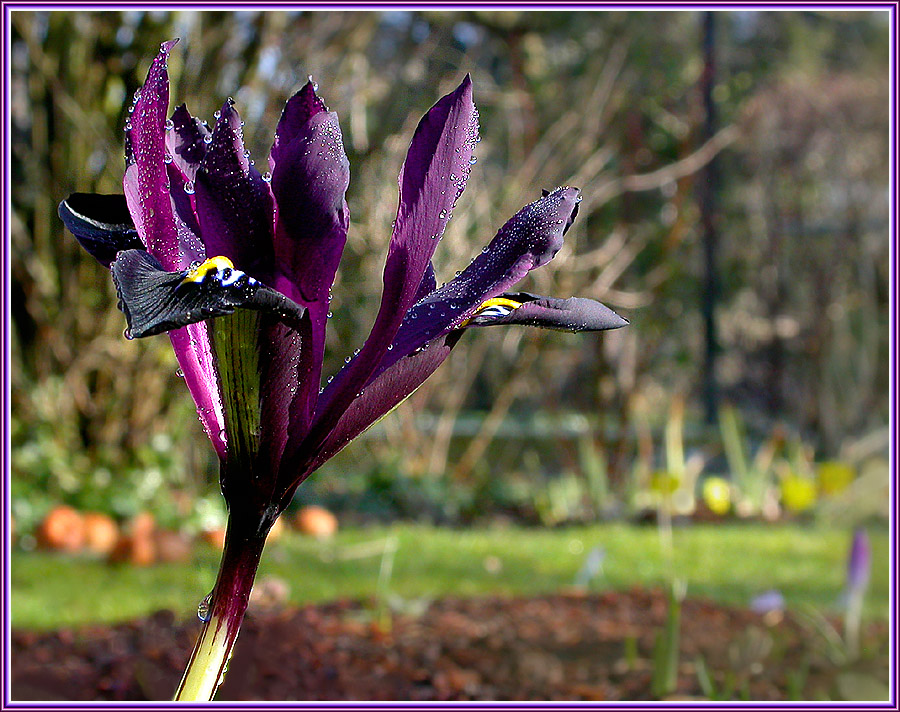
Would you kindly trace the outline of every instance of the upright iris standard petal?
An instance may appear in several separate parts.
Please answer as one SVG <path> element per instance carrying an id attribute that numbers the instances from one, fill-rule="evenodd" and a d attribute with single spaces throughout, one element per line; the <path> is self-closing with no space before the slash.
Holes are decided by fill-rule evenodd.
<path id="1" fill-rule="evenodd" d="M 324 103 L 316 94 L 313 82 L 309 82 L 286 103 L 279 125 L 270 158 L 272 191 L 278 207 L 274 246 L 279 272 L 273 285 L 308 308 L 308 325 L 303 333 L 304 347 L 298 367 L 304 375 L 293 405 L 296 437 L 306 432 L 315 405 L 325 348 L 325 332 L 330 300 L 330 291 L 346 241 L 350 213 L 344 196 L 349 184 L 349 162 L 346 156 L 337 115 L 327 110 Z"/>
<path id="2" fill-rule="evenodd" d="M 168 271 L 186 267 L 179 252 L 179 243 L 173 219 L 166 168 L 165 125 L 168 106 L 168 85 L 167 64 L 169 51 L 176 41 L 170 41 L 163 44 L 149 71 L 148 75 L 126 123 L 126 139 L 130 164 L 126 170 L 124 181 L 125 195 L 137 232 L 148 249 Z"/>
<path id="3" fill-rule="evenodd" d="M 276 270 L 275 256 L 271 247 L 273 228 L 273 200 L 268 186 L 257 169 L 251 165 L 243 143 L 240 117 L 229 99 L 220 110 L 205 154 L 196 173 L 194 206 L 207 254 L 227 256 L 244 271 L 259 279 L 270 283 Z"/>
<path id="4" fill-rule="evenodd" d="M 467 75 L 458 88 L 438 101 L 421 120 L 412 139 L 399 179 L 400 192 L 399 205 L 384 271 L 384 287 L 380 308 L 369 336 L 358 355 L 337 376 L 319 400 L 311 431 L 303 445 L 304 449 L 314 450 L 372 375 L 392 342 L 407 312 L 420 294 L 421 285 L 431 267 L 431 258 L 451 216 L 457 200 L 464 190 L 471 168 L 474 149 L 478 139 L 478 116 L 472 97 L 472 79 Z"/>

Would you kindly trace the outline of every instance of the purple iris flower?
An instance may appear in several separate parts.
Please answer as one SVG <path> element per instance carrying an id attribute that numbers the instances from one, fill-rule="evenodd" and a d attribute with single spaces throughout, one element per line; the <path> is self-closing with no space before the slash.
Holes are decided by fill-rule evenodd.
<path id="1" fill-rule="evenodd" d="M 60 204 L 61 219 L 89 252 L 111 270 L 131 339 L 167 332 L 204 427 L 221 461 L 221 486 L 230 511 L 226 551 L 210 609 L 213 618 L 240 620 L 265 536 L 302 481 L 350 441 L 408 396 L 444 361 L 467 328 L 516 323 L 578 332 L 622 327 L 628 322 L 597 301 L 579 298 L 561 299 L 510 291 L 529 271 L 553 259 L 576 215 L 580 198 L 577 188 L 560 187 L 520 209 L 457 277 L 438 288 L 431 260 L 469 175 L 479 131 L 470 77 L 432 107 L 416 128 L 399 179 L 399 205 L 384 269 L 382 302 L 371 331 L 358 353 L 320 390 L 330 292 L 348 232 L 349 212 L 345 197 L 350 175 L 337 115 L 327 109 L 310 81 L 286 103 L 264 174 L 252 165 L 244 148 L 240 117 L 229 98 L 210 129 L 181 106 L 168 116 L 167 56 L 174 41 L 163 44 L 136 99 L 126 126 L 124 196 L 73 194 Z"/>

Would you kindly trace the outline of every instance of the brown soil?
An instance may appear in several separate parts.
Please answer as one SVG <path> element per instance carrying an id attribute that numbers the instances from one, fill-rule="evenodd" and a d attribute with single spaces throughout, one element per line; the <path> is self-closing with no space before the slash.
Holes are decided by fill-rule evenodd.
<path id="1" fill-rule="evenodd" d="M 374 609 L 358 603 L 344 602 L 293 609 L 251 611 L 246 618 L 227 677 L 216 699 L 226 700 L 650 700 L 654 643 L 665 622 L 667 605 L 663 593 L 635 590 L 625 593 L 555 595 L 529 599 L 448 599 L 434 602 L 417 616 L 401 613 L 382 619 Z M 177 623 L 172 612 L 159 612 L 144 620 L 108 627 L 94 626 L 50 633 L 12 632 L 12 696 L 14 700 L 168 700 L 179 681 L 200 622 Z M 702 698 L 697 665 L 708 668 L 718 695 L 739 699 L 784 700 L 791 690 L 810 700 L 827 693 L 835 673 L 814 633 L 789 618 L 763 616 L 702 601 L 688 600 L 683 603 L 677 688 L 668 699 Z M 880 639 L 885 631 L 868 631 Z"/>

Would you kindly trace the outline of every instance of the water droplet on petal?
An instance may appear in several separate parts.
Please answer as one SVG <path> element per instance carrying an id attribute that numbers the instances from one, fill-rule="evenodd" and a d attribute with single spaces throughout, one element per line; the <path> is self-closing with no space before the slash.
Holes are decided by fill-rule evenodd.
<path id="1" fill-rule="evenodd" d="M 168 152 L 167 151 L 164 155 L 164 161 L 167 165 L 173 161 L 173 156 Z"/>
<path id="2" fill-rule="evenodd" d="M 477 162 L 477 157 L 473 155 L 469 160 L 469 164 L 471 165 L 475 165 Z"/>
<path id="3" fill-rule="evenodd" d="M 181 378 L 182 378 L 186 377 L 183 371 L 180 367 L 176 369 L 175 374 L 177 376 Z"/>
<path id="4" fill-rule="evenodd" d="M 387 348 L 388 351 L 392 351 L 394 347 L 393 344 L 390 344 Z"/>
<path id="5" fill-rule="evenodd" d="M 262 178 L 265 182 L 269 183 L 272 179 L 272 175 L 271 172 L 267 171 L 263 174 L 262 173 Z"/>
<path id="6" fill-rule="evenodd" d="M 212 134 L 208 134 L 203 137 L 204 144 L 210 144 L 212 141 Z"/>
<path id="7" fill-rule="evenodd" d="M 172 119 L 168 119 L 165 124 L 165 130 L 170 131 L 174 129 L 174 122 Z"/>
<path id="8" fill-rule="evenodd" d="M 184 185 L 184 192 L 190 195 L 190 194 L 194 194 L 195 190 L 194 185 L 192 181 L 187 181 Z"/>
<path id="9" fill-rule="evenodd" d="M 221 116 L 221 112 L 220 110 L 216 110 L 214 113 L 214 118 L 218 120 Z"/>
<path id="10" fill-rule="evenodd" d="M 327 318 L 332 318 L 333 316 L 333 312 L 329 310 L 326 315 Z"/>
<path id="11" fill-rule="evenodd" d="M 133 340 L 134 337 L 132 333 L 130 328 L 126 328 L 123 332 L 124 339 L 125 338 L 129 340 Z"/>
<path id="12" fill-rule="evenodd" d="M 447 211 L 445 210 L 441 210 L 439 217 L 441 219 L 445 219 L 447 215 Z"/>
<path id="13" fill-rule="evenodd" d="M 349 364 L 351 360 L 351 358 L 350 356 L 346 356 L 344 360 L 345 364 Z"/>

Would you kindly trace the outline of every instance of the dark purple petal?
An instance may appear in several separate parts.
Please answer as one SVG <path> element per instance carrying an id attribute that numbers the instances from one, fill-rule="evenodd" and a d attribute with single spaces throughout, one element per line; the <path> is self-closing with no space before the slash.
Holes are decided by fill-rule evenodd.
<path id="1" fill-rule="evenodd" d="M 331 288 L 347 237 L 349 214 L 345 196 L 349 181 L 349 162 L 345 153 L 337 114 L 328 111 L 311 83 L 307 83 L 286 105 L 279 123 L 270 161 L 272 170 L 271 186 L 277 205 L 277 218 L 274 248 L 280 273 L 272 284 L 308 308 L 308 332 L 303 335 L 305 351 L 299 368 L 304 375 L 294 407 L 294 435 L 301 438 L 305 434 L 317 396 L 325 345 L 325 333 Z"/>
<path id="2" fill-rule="evenodd" d="M 181 260 L 181 266 L 186 267 L 192 264 L 205 261 L 207 257 L 205 246 L 200 236 L 200 229 L 194 209 L 193 195 L 189 193 L 193 184 L 181 171 L 176 165 L 170 163 L 167 167 L 174 221 L 180 247 L 180 252 L 183 256 Z"/>
<path id="3" fill-rule="evenodd" d="M 229 99 L 222 108 L 211 135 L 211 140 L 196 175 L 194 207 L 207 255 L 224 255 L 242 270 L 271 285 L 275 269 L 274 255 L 272 250 L 273 204 L 269 187 L 254 166 L 250 165 L 243 143 L 240 118 Z"/>
<path id="4" fill-rule="evenodd" d="M 477 113 L 472 98 L 472 85 L 468 74 L 458 88 L 438 101 L 420 122 L 413 137 L 399 178 L 400 200 L 383 276 L 384 288 L 380 308 L 371 332 L 360 353 L 337 376 L 319 400 L 312 430 L 305 446 L 312 450 L 331 428 L 381 362 L 407 312 L 418 296 L 436 246 L 445 229 L 457 199 L 464 189 L 471 167 L 471 160 L 478 137 Z"/>
<path id="5" fill-rule="evenodd" d="M 58 214 L 66 226 L 78 240 L 84 249 L 108 269 L 119 251 L 131 249 L 145 249 L 137 234 L 123 195 L 108 195 L 81 193 L 73 193 L 58 205 Z"/>
<path id="6" fill-rule="evenodd" d="M 467 327 L 475 327 L 518 324 L 571 332 L 609 330 L 626 326 L 629 322 L 601 303 L 590 299 L 574 297 L 566 299 L 534 295 L 526 293 L 502 294 L 498 302 L 511 302 L 520 306 L 514 306 L 501 303 L 492 306 L 490 299 L 485 308 L 481 308 L 463 325 Z"/>
<path id="7" fill-rule="evenodd" d="M 169 124 L 167 124 L 166 147 L 173 163 L 192 182 L 196 180 L 196 173 L 202 162 L 207 152 L 207 145 L 206 141 L 210 135 L 210 131 L 206 125 L 198 119 L 191 116 L 183 103 L 173 113 Z"/>
<path id="8" fill-rule="evenodd" d="M 154 335 L 212 318 L 233 314 L 238 309 L 266 312 L 297 329 L 300 325 L 305 310 L 278 291 L 264 285 L 219 257 L 203 263 L 194 269 L 175 272 L 166 271 L 152 255 L 142 249 L 122 251 L 111 265 L 113 278 L 118 292 L 120 309 L 125 313 L 128 323 L 126 334 L 129 338 L 140 338 Z"/>
<path id="9" fill-rule="evenodd" d="M 418 302 L 408 313 L 394 341 L 392 351 L 379 367 L 379 371 L 395 360 L 409 353 L 443 333 L 459 326 L 467 319 L 487 300 L 502 294 L 519 281 L 532 269 L 544 265 L 556 254 L 563 244 L 563 233 L 568 228 L 579 199 L 579 190 L 566 187 L 557 189 L 523 208 L 501 228 L 491 242 L 462 273 L 442 287 Z"/>
<path id="10" fill-rule="evenodd" d="M 184 266 L 177 233 L 174 224 L 165 163 L 165 127 L 168 99 L 167 59 L 169 50 L 177 40 L 162 44 L 161 50 L 151 66 L 145 83 L 126 123 L 126 135 L 130 165 L 126 169 L 124 187 L 127 203 L 138 234 L 151 253 L 169 270 L 176 270 Z"/>
<path id="11" fill-rule="evenodd" d="M 308 464 L 300 481 L 333 456 L 352 440 L 399 404 L 420 386 L 444 361 L 461 336 L 461 330 L 439 337 L 416 352 L 397 361 L 373 379 L 343 413 L 321 447 L 314 460 Z"/>

